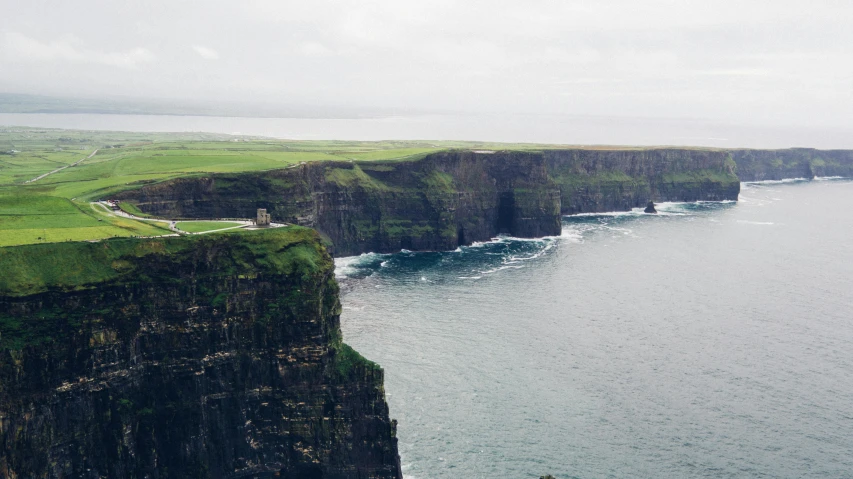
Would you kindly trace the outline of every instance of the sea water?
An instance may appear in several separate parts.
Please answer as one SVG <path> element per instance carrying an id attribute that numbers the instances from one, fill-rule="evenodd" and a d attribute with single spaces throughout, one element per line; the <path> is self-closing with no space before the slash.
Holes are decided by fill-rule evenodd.
<path id="1" fill-rule="evenodd" d="M 418 478 L 534 478 L 550 473 L 559 478 L 840 478 L 853 476 L 853 181 L 830 180 L 744 184 L 738 203 L 661 204 L 658 216 L 632 212 L 565 217 L 562 236 L 531 240 L 501 238 L 443 253 L 371 254 L 335 260 L 343 291 L 342 325 L 346 342 L 384 367 L 391 416 L 399 420 L 398 435 L 405 477 Z"/>

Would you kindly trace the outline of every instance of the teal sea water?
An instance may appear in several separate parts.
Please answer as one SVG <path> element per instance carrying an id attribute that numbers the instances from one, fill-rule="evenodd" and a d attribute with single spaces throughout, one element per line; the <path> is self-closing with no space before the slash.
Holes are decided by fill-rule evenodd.
<path id="1" fill-rule="evenodd" d="M 344 293 L 342 323 L 346 342 L 385 368 L 390 415 L 399 420 L 398 434 L 405 476 L 413 478 L 532 478 L 551 473 L 558 478 L 853 478 L 853 181 L 826 181 L 744 184 L 739 203 L 662 204 L 658 216 L 633 212 L 564 218 L 563 236 L 532 241 L 505 238 L 444 253 L 403 253 L 337 259 L 337 271 Z"/>

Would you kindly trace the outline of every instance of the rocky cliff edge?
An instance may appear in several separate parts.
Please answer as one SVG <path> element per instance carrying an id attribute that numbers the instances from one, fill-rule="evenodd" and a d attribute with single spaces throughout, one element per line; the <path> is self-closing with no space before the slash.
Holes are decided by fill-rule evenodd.
<path id="1" fill-rule="evenodd" d="M 0 478 L 265 478 L 401 478 L 395 431 L 384 397 L 382 370 L 343 343 L 339 326 L 340 306 L 331 258 L 315 232 L 298 226 L 262 231 L 175 238 L 109 240 L 97 243 L 66 243 L 0 248 L 0 410 Z"/>

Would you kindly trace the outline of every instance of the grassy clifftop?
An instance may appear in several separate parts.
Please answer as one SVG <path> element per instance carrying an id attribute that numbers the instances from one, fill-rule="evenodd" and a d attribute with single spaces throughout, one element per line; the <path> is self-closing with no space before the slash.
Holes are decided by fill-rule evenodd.
<path id="1" fill-rule="evenodd" d="M 312 229 L 291 227 L 216 235 L 133 239 L 129 238 L 113 239 L 95 243 L 76 242 L 30 245 L 0 248 L 0 295 L 13 297 L 30 295 L 50 290 L 69 291 L 91 288 L 106 284 L 119 284 L 150 281 L 179 281 L 181 277 L 207 273 L 227 275 L 284 274 L 310 274 L 331 266 L 331 259 L 326 255 L 318 234 Z"/>

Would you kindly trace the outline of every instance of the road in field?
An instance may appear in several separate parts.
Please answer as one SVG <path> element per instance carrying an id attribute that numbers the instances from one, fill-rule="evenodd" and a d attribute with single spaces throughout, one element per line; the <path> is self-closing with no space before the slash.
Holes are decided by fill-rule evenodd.
<path id="1" fill-rule="evenodd" d="M 100 150 L 95 149 L 90 155 L 77 161 L 77 162 L 58 168 L 50 172 L 41 175 L 25 182 L 26 183 L 31 183 L 41 179 L 48 176 L 52 174 L 77 165 L 83 161 L 91 158 Z"/>
<path id="2" fill-rule="evenodd" d="M 113 210 L 107 202 L 92 202 L 93 205 L 97 205 L 106 210 L 109 214 L 139 221 L 146 221 L 153 222 L 168 223 L 169 229 L 175 233 L 182 234 L 205 234 L 243 228 L 249 228 L 255 225 L 255 221 L 243 219 L 207 219 L 201 221 L 220 221 L 232 223 L 241 223 L 237 226 L 231 226 L 219 229 L 193 233 L 178 229 L 176 225 L 178 220 L 147 218 L 137 216 L 126 212 L 122 210 Z M 272 223 L 269 227 L 279 227 L 286 226 L 286 224 Z M 172 235 L 162 235 L 165 236 L 174 236 Z"/>

